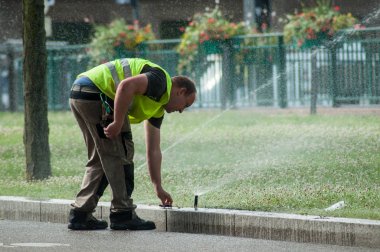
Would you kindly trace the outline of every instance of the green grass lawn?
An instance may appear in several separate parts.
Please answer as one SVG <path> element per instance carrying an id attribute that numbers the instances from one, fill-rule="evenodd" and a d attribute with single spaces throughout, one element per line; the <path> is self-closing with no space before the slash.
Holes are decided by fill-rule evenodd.
<path id="1" fill-rule="evenodd" d="M 192 111 L 181 114 L 166 115 L 162 129 L 161 146 L 163 153 L 162 177 L 165 189 L 172 194 L 175 207 L 192 207 L 195 192 L 199 195 L 199 207 L 252 210 L 375 219 L 380 219 L 380 115 L 321 115 L 311 116 L 298 113 L 272 113 L 268 115 L 254 110 L 233 110 L 224 112 L 216 111 Z M 52 172 L 53 176 L 45 181 L 25 182 L 25 163 L 22 137 L 23 133 L 23 113 L 0 113 L 0 195 L 26 196 L 39 199 L 56 198 L 73 199 L 80 186 L 87 154 L 80 130 L 70 112 L 50 112 L 49 117 Z M 136 151 L 135 156 L 135 184 L 134 201 L 139 204 L 160 204 L 154 193 L 145 163 L 145 154 L 143 125 L 133 125 L 133 132 Z M 342 200 L 347 204 L 343 209 L 327 212 L 322 209 Z M 110 201 L 110 193 L 108 189 L 101 201 Z"/>

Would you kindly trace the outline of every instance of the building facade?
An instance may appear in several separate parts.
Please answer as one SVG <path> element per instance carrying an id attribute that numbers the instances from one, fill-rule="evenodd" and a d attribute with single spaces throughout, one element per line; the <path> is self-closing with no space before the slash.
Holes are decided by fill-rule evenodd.
<path id="1" fill-rule="evenodd" d="M 122 17 L 131 23 L 136 18 L 143 25 L 151 23 L 156 36 L 163 39 L 170 38 L 178 38 L 181 34 L 179 27 L 184 26 L 196 12 L 203 12 L 206 8 L 213 9 L 217 3 L 224 15 L 235 22 L 244 21 L 258 24 L 267 23 L 273 31 L 281 32 L 284 24 L 281 20 L 285 19 L 286 14 L 293 13 L 301 8 L 301 2 L 308 4 L 315 1 L 287 0 L 196 0 L 190 1 L 180 0 L 57 0 L 45 0 L 46 10 L 46 29 L 49 40 L 67 41 L 72 44 L 86 43 L 90 41 L 94 25 L 110 23 L 113 19 Z M 0 0 L 0 42 L 10 39 L 22 39 L 22 0 Z M 370 0 L 363 3 L 356 0 L 332 0 L 333 4 L 339 6 L 343 13 L 350 12 L 367 26 L 375 26 L 380 25 L 380 18 L 375 11 L 379 12 L 380 4 L 378 0 Z M 372 13 L 374 13 L 369 22 L 365 22 Z"/>

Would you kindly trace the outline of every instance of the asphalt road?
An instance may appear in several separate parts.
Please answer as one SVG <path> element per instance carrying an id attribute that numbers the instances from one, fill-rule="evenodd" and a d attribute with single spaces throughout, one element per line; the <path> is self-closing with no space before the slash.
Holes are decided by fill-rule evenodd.
<path id="1" fill-rule="evenodd" d="M 151 231 L 113 231 L 109 229 L 98 231 L 72 231 L 67 229 L 67 225 L 61 224 L 19 221 L 0 220 L 0 251 L 29 251 L 27 252 L 42 251 L 109 251 L 162 251 L 166 252 L 171 251 L 196 251 L 200 252 L 207 251 L 240 251 L 309 251 L 343 251 L 347 252 L 354 251 L 380 251 L 375 249 L 323 245 L 261 240 L 245 238 L 210 235 L 189 234 Z"/>

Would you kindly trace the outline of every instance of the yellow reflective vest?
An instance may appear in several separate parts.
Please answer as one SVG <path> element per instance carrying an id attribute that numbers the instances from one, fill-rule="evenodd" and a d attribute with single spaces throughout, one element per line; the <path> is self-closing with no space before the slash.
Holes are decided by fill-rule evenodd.
<path id="1" fill-rule="evenodd" d="M 140 74 L 144 66 L 148 65 L 152 67 L 158 68 L 165 73 L 167 82 L 167 89 L 165 94 L 157 102 L 144 95 L 135 95 L 128 112 L 130 123 L 139 123 L 144 120 L 154 117 L 155 118 L 161 118 L 164 114 L 164 109 L 163 107 L 169 100 L 172 84 L 170 75 L 161 67 L 147 60 L 138 58 L 125 58 L 123 59 L 119 59 L 102 64 L 85 72 L 78 75 L 78 77 L 86 76 L 106 95 L 113 100 L 115 99 L 116 90 L 121 80 L 133 76 Z"/>

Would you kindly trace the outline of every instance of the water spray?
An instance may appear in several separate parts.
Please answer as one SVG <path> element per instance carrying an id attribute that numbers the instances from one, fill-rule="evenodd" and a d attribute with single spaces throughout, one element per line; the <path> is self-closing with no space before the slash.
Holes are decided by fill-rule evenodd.
<path id="1" fill-rule="evenodd" d="M 235 104 L 230 104 L 229 106 L 199 126 L 195 128 L 173 143 L 168 147 L 162 151 L 163 154 L 173 148 L 178 144 L 183 142 L 202 129 L 216 120 L 220 117 L 226 112 L 233 108 Z M 269 80 L 265 83 L 247 94 L 246 95 L 243 100 L 247 99 L 262 89 L 264 89 L 273 84 L 274 81 L 287 75 L 287 71 L 282 71 L 276 74 L 273 78 Z M 332 41 L 325 43 L 326 48 L 327 47 L 335 45 L 340 42 L 345 38 L 350 35 L 351 35 L 357 31 L 354 28 L 345 32 L 337 37 Z M 361 24 L 368 24 L 374 19 L 380 17 L 380 8 L 378 10 L 370 14 L 362 20 Z M 194 210 L 198 210 L 198 196 L 200 195 L 195 195 L 194 200 Z M 311 56 L 315 56 L 321 49 L 320 47 L 314 49 L 311 54 Z M 145 162 L 140 165 L 136 170 L 139 170 L 147 164 L 146 160 Z M 163 204 L 165 205 L 159 205 L 164 208 L 171 208 L 171 205 Z M 223 185 L 227 183 L 223 183 Z"/>

